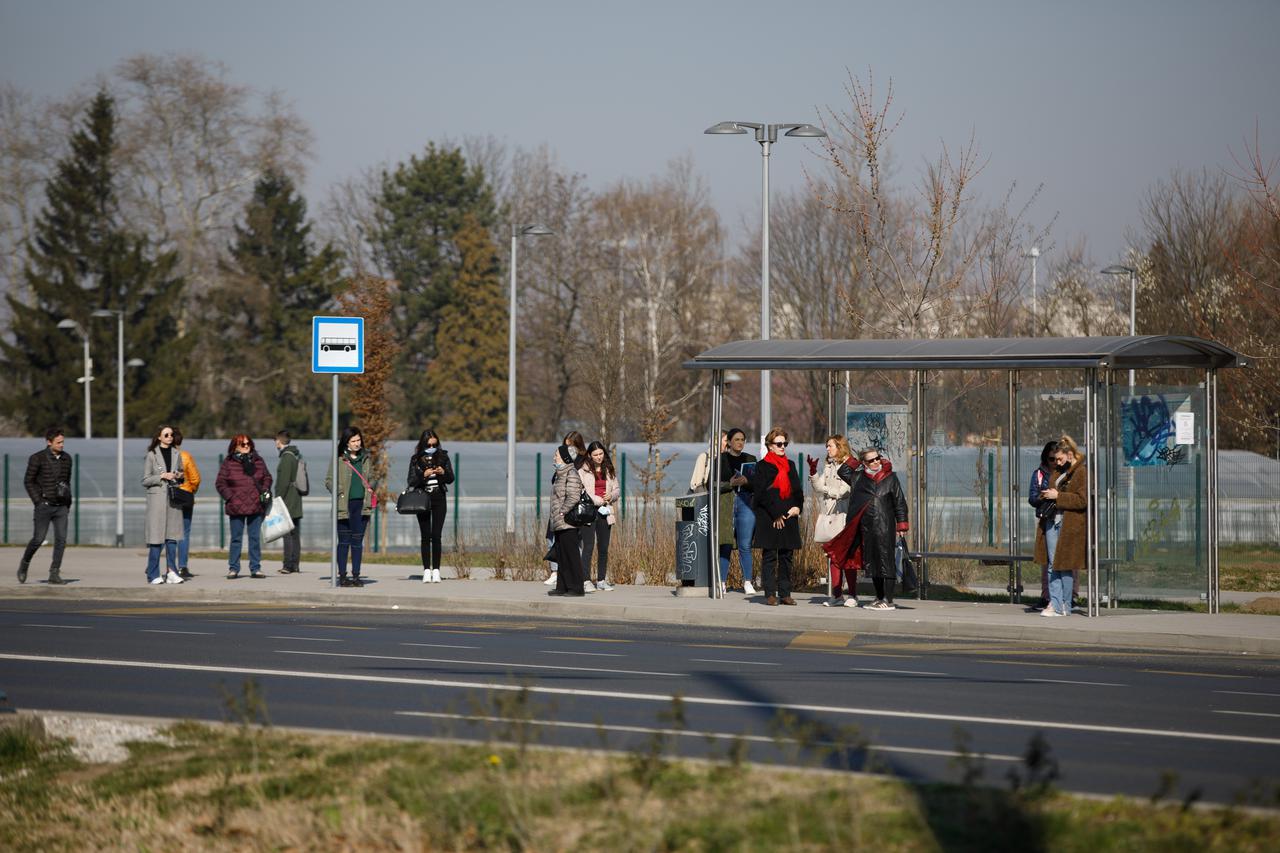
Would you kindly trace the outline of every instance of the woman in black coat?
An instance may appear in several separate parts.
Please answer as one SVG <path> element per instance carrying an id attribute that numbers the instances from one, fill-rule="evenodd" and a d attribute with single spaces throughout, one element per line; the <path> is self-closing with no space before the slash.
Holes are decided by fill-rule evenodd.
<path id="1" fill-rule="evenodd" d="M 876 601 L 868 606 L 872 609 L 894 610 L 893 597 L 896 575 L 895 550 L 897 538 L 909 529 L 906 499 L 897 476 L 893 472 L 891 462 L 877 449 L 867 449 L 860 454 L 860 466 L 852 466 L 849 459 L 839 468 L 838 475 L 851 485 L 850 502 L 846 517 L 846 530 L 834 542 L 850 535 L 847 559 L 842 565 L 856 568 L 860 565 L 872 579 L 876 593 Z"/>
<path id="2" fill-rule="evenodd" d="M 802 546 L 799 518 L 803 505 L 803 483 L 794 464 L 785 456 L 789 440 L 785 430 L 773 428 L 766 437 L 767 455 L 756 463 L 752 484 L 756 522 L 753 537 L 753 546 L 762 550 L 762 574 L 767 606 L 796 605 L 791 596 L 791 573 L 794 551 Z"/>
<path id="3" fill-rule="evenodd" d="M 427 511 L 417 514 L 421 538 L 420 545 L 424 583 L 437 583 L 441 581 L 440 570 L 442 551 L 442 534 L 447 508 L 447 485 L 454 483 L 454 473 L 447 451 L 441 447 L 439 437 L 433 429 L 427 429 L 422 432 L 410 462 L 407 477 L 408 488 L 426 490 L 428 498 Z"/>

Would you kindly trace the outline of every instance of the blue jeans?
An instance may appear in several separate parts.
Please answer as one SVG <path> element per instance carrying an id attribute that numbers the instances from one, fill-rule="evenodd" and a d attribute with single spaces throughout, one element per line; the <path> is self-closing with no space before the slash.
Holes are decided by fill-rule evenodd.
<path id="1" fill-rule="evenodd" d="M 248 553 L 251 573 L 259 573 L 261 569 L 261 542 L 260 531 L 263 518 L 261 514 L 249 516 L 230 516 L 229 571 L 239 574 L 241 566 L 241 558 L 242 541 L 247 526 L 248 540 Z"/>
<path id="2" fill-rule="evenodd" d="M 1057 571 L 1053 566 L 1056 548 L 1061 531 L 1061 522 L 1057 521 L 1045 528 L 1045 539 L 1048 558 L 1048 568 L 1050 608 L 1062 614 L 1070 614 L 1074 579 L 1073 571 Z"/>
<path id="3" fill-rule="evenodd" d="M 751 547 L 755 522 L 755 513 L 741 494 L 736 494 L 733 505 L 733 527 L 735 543 L 739 553 L 742 575 L 745 582 L 751 582 L 753 577 L 753 561 Z M 720 565 L 722 581 L 727 582 L 730 566 L 730 555 L 734 547 L 734 544 L 721 544 L 720 549 Z"/>
<path id="4" fill-rule="evenodd" d="M 361 569 L 363 538 L 367 519 L 361 514 L 364 502 L 362 498 L 348 501 L 348 517 L 337 521 L 338 544 L 336 557 L 339 577 L 345 578 L 347 573 L 347 558 L 350 553 L 352 577 L 359 578 Z"/>
<path id="5" fill-rule="evenodd" d="M 146 570 L 146 577 L 149 582 L 160 576 L 159 562 L 162 546 L 165 552 L 167 571 L 176 571 L 176 554 L 177 544 L 176 540 L 167 540 L 162 544 L 148 544 L 148 558 Z"/>
<path id="6" fill-rule="evenodd" d="M 184 569 L 188 568 L 188 564 L 192 519 L 192 509 L 185 509 L 183 512 L 183 538 L 178 544 L 178 565 L 180 569 Z"/>

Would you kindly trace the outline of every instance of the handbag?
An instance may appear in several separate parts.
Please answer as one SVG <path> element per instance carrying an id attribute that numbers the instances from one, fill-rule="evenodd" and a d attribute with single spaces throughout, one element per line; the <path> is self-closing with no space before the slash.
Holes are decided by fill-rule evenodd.
<path id="1" fill-rule="evenodd" d="M 397 513 L 407 515 L 427 512 L 429 508 L 429 492 L 418 488 L 413 488 L 403 492 L 397 497 L 396 508 Z"/>
<path id="2" fill-rule="evenodd" d="M 275 497 L 271 504 L 271 508 L 261 526 L 261 539 L 263 543 L 270 543 L 293 531 L 294 523 L 282 497 Z"/>
<path id="3" fill-rule="evenodd" d="M 1043 499 L 1035 508 L 1035 517 L 1038 519 L 1051 518 L 1057 513 L 1056 500 Z"/>
<path id="4" fill-rule="evenodd" d="M 913 562 L 910 558 L 905 538 L 900 536 L 897 541 L 895 548 L 896 573 L 902 592 L 908 594 L 915 592 L 918 587 L 918 581 Z"/>
<path id="5" fill-rule="evenodd" d="M 181 488 L 175 484 L 171 483 L 167 486 L 169 506 L 173 508 L 188 509 L 194 507 L 194 494 Z"/>
<path id="6" fill-rule="evenodd" d="M 376 509 L 378 505 L 377 493 L 372 488 L 361 472 L 352 465 L 349 460 L 344 458 L 343 461 L 361 481 L 365 488 L 366 493 L 369 497 L 369 503 L 370 509 Z"/>
<path id="7" fill-rule="evenodd" d="M 815 523 L 814 541 L 818 543 L 830 542 L 845 528 L 846 518 L 844 513 L 819 514 Z"/>
<path id="8" fill-rule="evenodd" d="M 591 525 L 595 520 L 597 513 L 597 508 L 588 493 L 584 490 L 575 505 L 565 512 L 564 516 L 565 522 L 574 527 L 583 527 Z"/>

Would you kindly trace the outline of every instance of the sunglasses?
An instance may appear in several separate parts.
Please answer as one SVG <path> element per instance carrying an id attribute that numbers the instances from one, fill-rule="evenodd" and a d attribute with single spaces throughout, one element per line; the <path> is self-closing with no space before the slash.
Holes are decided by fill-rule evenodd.
<path id="1" fill-rule="evenodd" d="M 865 458 L 862 460 L 864 464 L 870 464 L 875 463 L 881 461 L 882 457 L 880 456 L 873 456 L 875 457 Z"/>
<path id="2" fill-rule="evenodd" d="M 789 442 L 787 441 L 776 440 L 771 443 L 772 446 L 785 447 L 789 446 Z"/>

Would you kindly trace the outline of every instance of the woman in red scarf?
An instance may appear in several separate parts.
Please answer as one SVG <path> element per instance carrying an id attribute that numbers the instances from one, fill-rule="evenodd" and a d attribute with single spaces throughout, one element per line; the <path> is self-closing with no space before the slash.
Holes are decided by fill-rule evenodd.
<path id="1" fill-rule="evenodd" d="M 802 546 L 799 517 L 803 504 L 803 483 L 794 464 L 785 455 L 789 443 L 787 431 L 774 427 L 766 437 L 767 454 L 756 465 L 752 483 L 756 521 L 752 546 L 763 550 L 762 573 L 767 606 L 796 605 L 791 596 L 791 573 L 794 551 Z"/>

